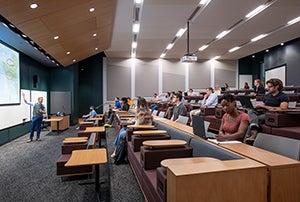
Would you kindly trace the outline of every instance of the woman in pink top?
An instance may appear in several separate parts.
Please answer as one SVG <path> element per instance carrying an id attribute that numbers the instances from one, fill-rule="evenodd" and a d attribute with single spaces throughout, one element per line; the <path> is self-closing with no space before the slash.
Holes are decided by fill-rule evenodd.
<path id="1" fill-rule="evenodd" d="M 237 140 L 242 141 L 246 133 L 249 123 L 250 118 L 249 115 L 241 111 L 238 111 L 236 107 L 236 102 L 234 96 L 230 94 L 226 94 L 222 96 L 220 100 L 222 107 L 225 112 L 224 117 L 223 115 L 222 121 L 218 135 L 216 135 L 216 139 L 219 141 L 233 140 Z"/>

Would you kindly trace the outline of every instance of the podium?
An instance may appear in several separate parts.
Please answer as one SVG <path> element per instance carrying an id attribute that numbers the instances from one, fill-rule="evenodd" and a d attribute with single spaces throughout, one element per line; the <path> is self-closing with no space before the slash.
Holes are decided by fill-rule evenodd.
<path id="1" fill-rule="evenodd" d="M 59 131 L 62 131 L 68 129 L 70 125 L 70 115 L 66 115 L 64 116 L 60 116 L 58 117 L 63 119 L 59 122 Z M 55 122 L 51 122 L 51 129 L 52 131 L 56 131 L 57 129 L 57 122 L 53 121 Z M 55 115 L 54 117 L 50 117 L 52 118 L 56 118 Z"/>

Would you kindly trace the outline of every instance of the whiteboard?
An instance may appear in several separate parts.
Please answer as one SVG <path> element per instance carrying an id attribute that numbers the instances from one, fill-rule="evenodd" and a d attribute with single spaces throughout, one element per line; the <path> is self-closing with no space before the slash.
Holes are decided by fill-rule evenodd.
<path id="1" fill-rule="evenodd" d="M 286 79 L 285 81 L 286 75 L 286 66 L 284 65 L 282 66 L 281 66 L 271 69 L 265 71 L 265 80 L 267 81 L 272 78 L 276 78 L 280 79 L 283 83 L 283 86 L 287 85 L 286 84 Z"/>
<path id="2" fill-rule="evenodd" d="M 252 75 L 239 75 L 239 89 L 243 89 L 245 81 L 246 82 L 247 82 L 251 89 L 252 87 Z"/>
<path id="3" fill-rule="evenodd" d="M 41 97 L 43 97 L 43 105 L 45 106 L 45 110 L 48 115 L 47 106 L 47 92 L 45 91 L 31 91 L 31 102 L 34 103 L 38 102 L 38 98 Z M 32 113 L 32 108 L 31 111 Z"/>
<path id="4" fill-rule="evenodd" d="M 21 124 L 21 123 L 30 121 L 30 115 L 31 107 L 24 102 L 22 97 L 21 103 L 18 105 L 14 105 L 0 106 L 0 130 L 16 125 Z M 30 91 L 21 89 L 21 94 L 24 93 L 27 100 L 30 100 Z"/>

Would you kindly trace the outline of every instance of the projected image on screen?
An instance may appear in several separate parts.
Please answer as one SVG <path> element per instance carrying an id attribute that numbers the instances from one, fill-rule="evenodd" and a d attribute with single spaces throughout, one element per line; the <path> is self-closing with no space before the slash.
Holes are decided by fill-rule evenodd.
<path id="1" fill-rule="evenodd" d="M 20 102 L 20 92 L 19 61 L 19 53 L 11 49 L 0 43 L 0 85 L 1 89 L 0 98 L 0 105 L 11 104 L 19 104 Z"/>

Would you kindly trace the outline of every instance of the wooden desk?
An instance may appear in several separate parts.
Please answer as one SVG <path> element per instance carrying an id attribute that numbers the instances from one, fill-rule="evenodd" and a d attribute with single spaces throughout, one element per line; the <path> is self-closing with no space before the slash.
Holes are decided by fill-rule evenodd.
<path id="1" fill-rule="evenodd" d="M 127 128 L 140 129 L 155 129 L 155 126 L 153 125 L 128 125 Z"/>
<path id="2" fill-rule="evenodd" d="M 290 113 L 291 112 L 300 113 L 300 108 L 292 108 L 290 109 L 269 109 L 268 111 L 272 112 L 283 113 Z"/>
<path id="3" fill-rule="evenodd" d="M 268 167 L 269 174 L 268 176 L 269 184 L 268 189 L 269 187 L 269 201 L 272 202 L 288 201 L 291 202 L 300 202 L 300 161 L 294 160 L 271 152 L 255 147 L 244 144 L 228 144 L 226 145 L 219 145 L 239 154 L 255 160 L 264 164 Z"/>
<path id="4" fill-rule="evenodd" d="M 87 139 L 66 139 L 68 140 L 63 140 L 63 143 L 66 144 L 71 144 L 86 143 L 87 141 Z"/>
<path id="5" fill-rule="evenodd" d="M 85 137 L 70 137 L 63 139 L 66 140 L 73 140 L 82 139 L 86 140 L 89 138 Z"/>
<path id="6" fill-rule="evenodd" d="M 167 131 L 163 130 L 136 130 L 138 131 L 133 131 L 133 135 L 148 136 L 162 135 L 167 134 Z"/>
<path id="7" fill-rule="evenodd" d="M 182 158 L 166 159 L 162 161 L 161 162 L 161 166 L 165 168 L 168 168 L 169 166 L 178 165 L 194 164 L 201 163 L 208 163 L 214 161 L 221 161 L 218 159 L 207 157 L 193 157 L 191 158 Z"/>
<path id="8" fill-rule="evenodd" d="M 244 144 L 238 143 L 240 144 L 220 144 L 215 146 L 224 148 L 238 154 L 254 160 L 263 164 L 267 166 L 268 170 L 268 195 L 269 201 L 273 202 L 286 201 L 300 201 L 300 162 L 283 156 L 254 147 Z M 159 122 L 183 132 L 193 137 L 201 139 L 200 137 L 194 135 L 191 127 L 180 124 L 167 119 L 157 118 L 155 116 L 155 121 Z M 202 139 L 204 141 L 208 141 L 203 139 Z"/>
<path id="9" fill-rule="evenodd" d="M 238 201 L 249 202 L 265 202 L 267 198 L 267 177 L 266 179 L 267 171 L 266 166 L 250 159 L 244 159 L 220 161 L 213 159 L 206 158 L 201 162 L 190 164 L 184 164 L 170 163 L 167 168 L 167 202 L 179 202 L 183 201 L 196 202 L 200 201 L 211 202 L 219 201 L 226 202 Z"/>
<path id="10" fill-rule="evenodd" d="M 171 139 L 173 140 L 148 140 L 143 142 L 143 145 L 151 148 L 167 148 L 178 147 L 182 147 L 186 145 L 187 143 L 186 141 L 182 140 L 177 140 Z"/>
<path id="11" fill-rule="evenodd" d="M 98 117 L 94 118 L 89 118 L 89 120 L 97 122 L 97 124 L 95 125 L 99 126 L 99 122 L 103 120 L 103 117 Z"/>
<path id="12" fill-rule="evenodd" d="M 51 130 L 54 131 L 52 130 L 57 130 L 57 128 L 61 131 L 68 129 L 70 126 L 70 115 L 64 115 L 66 116 L 51 117 L 51 119 L 61 118 L 63 119 L 59 122 L 59 126 L 57 126 L 57 122 L 51 122 Z"/>
<path id="13" fill-rule="evenodd" d="M 98 141 L 99 146 L 98 146 L 100 149 L 101 145 L 101 138 L 98 138 L 98 133 L 102 133 L 105 134 L 106 130 L 105 132 L 105 127 L 103 126 L 99 126 L 97 127 L 86 127 L 86 130 L 85 128 L 84 133 L 96 133 L 96 138 Z"/>
<path id="14" fill-rule="evenodd" d="M 80 125 L 87 125 L 94 124 L 94 122 L 90 121 L 85 122 L 83 121 L 79 122 Z"/>
<path id="15" fill-rule="evenodd" d="M 43 119 L 44 122 L 51 122 L 49 123 L 55 122 L 56 124 L 57 135 L 58 133 L 59 135 L 59 124 L 61 120 L 62 122 L 63 118 L 57 117 L 52 117 L 49 119 Z M 51 126 L 51 130 L 53 130 L 52 127 L 52 123 Z"/>
<path id="16" fill-rule="evenodd" d="M 100 170 L 99 164 L 102 164 L 107 163 L 107 156 L 106 149 L 102 148 L 100 149 L 92 149 L 80 150 L 76 150 L 72 151 L 71 157 L 65 165 L 66 167 L 75 166 L 91 165 L 95 165 L 95 191 L 98 193 L 100 193 L 99 189 L 100 187 L 99 176 L 99 168 Z"/>

